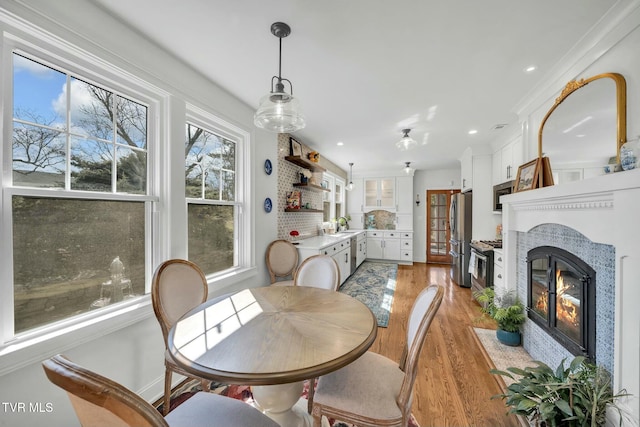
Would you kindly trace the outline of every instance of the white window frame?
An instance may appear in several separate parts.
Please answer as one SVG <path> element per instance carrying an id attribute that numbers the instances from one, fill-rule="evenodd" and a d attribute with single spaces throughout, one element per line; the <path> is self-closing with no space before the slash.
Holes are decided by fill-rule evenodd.
<path id="1" fill-rule="evenodd" d="M 208 282 L 215 290 L 225 286 L 227 282 L 224 279 L 252 268 L 254 258 L 252 240 L 252 224 L 249 203 L 250 185 L 252 178 L 250 165 L 251 161 L 249 146 L 250 142 L 250 134 L 245 130 L 231 123 L 192 104 L 186 104 L 186 123 L 190 123 L 212 133 L 223 137 L 236 143 L 235 157 L 236 155 L 235 187 L 236 193 L 234 202 L 208 200 L 188 198 L 183 195 L 186 209 L 190 203 L 197 204 L 228 205 L 235 206 L 236 216 L 234 224 L 234 267 L 218 272 L 207 275 Z"/>
<path id="2" fill-rule="evenodd" d="M 0 200 L 1 221 L 0 226 L 2 254 L 13 254 L 11 200 L 14 195 L 110 200 L 136 201 L 145 203 L 145 295 L 116 305 L 89 312 L 17 334 L 13 334 L 13 255 L 0 258 L 0 366 L 0 375 L 7 373 L 41 360 L 43 354 L 62 351 L 107 334 L 152 315 L 149 291 L 154 267 L 162 249 L 154 246 L 158 232 L 155 213 L 159 199 L 159 177 L 161 144 L 164 139 L 159 124 L 159 118 L 167 109 L 169 94 L 94 55 L 60 39 L 22 22 L 11 22 L 14 31 L 5 30 L 0 41 L 0 74 L 2 87 L 0 133 L 4 142 L 0 152 L 0 163 L 2 167 L 2 196 Z M 56 69 L 72 74 L 88 82 L 129 98 L 146 106 L 148 119 L 147 138 L 147 195 L 131 195 L 17 187 L 12 187 L 12 177 L 13 63 L 14 52 Z"/>

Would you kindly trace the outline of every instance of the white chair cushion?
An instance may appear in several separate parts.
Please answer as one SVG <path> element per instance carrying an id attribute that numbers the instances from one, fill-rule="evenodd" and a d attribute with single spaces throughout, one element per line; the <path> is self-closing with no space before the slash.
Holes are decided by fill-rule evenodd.
<path id="1" fill-rule="evenodd" d="M 395 402 L 400 391 L 404 376 L 397 363 L 381 355 L 371 352 L 367 352 L 354 362 L 341 369 L 319 378 L 315 394 L 314 403 L 377 419 L 395 419 L 403 417 L 400 409 Z"/>
<path id="2" fill-rule="evenodd" d="M 280 427 L 277 423 L 248 404 L 238 400 L 212 393 L 199 392 L 170 412 L 165 418 L 170 427 L 252 427 Z"/>

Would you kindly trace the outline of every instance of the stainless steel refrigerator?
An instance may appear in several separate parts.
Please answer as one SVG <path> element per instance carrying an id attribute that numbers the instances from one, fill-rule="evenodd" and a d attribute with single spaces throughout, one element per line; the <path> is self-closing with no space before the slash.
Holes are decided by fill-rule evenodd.
<path id="1" fill-rule="evenodd" d="M 451 279 L 457 284 L 462 287 L 471 287 L 471 277 L 469 273 L 469 261 L 472 224 L 472 192 L 454 194 L 451 198 L 449 217 L 451 237 L 450 238 L 450 254 L 452 258 L 451 271 Z"/>

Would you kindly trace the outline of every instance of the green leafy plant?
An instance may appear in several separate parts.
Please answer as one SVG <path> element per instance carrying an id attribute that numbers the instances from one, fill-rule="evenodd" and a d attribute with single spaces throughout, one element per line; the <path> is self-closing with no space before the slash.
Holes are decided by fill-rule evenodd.
<path id="1" fill-rule="evenodd" d="M 521 325 L 526 321 L 525 307 L 519 299 L 512 291 L 508 291 L 500 296 L 496 295 L 493 288 L 486 288 L 474 294 L 477 300 L 482 306 L 482 311 L 494 319 L 497 323 L 499 328 L 505 331 L 512 332 L 519 332 Z"/>
<path id="2" fill-rule="evenodd" d="M 564 358 L 555 371 L 542 362 L 536 361 L 536 366 L 523 369 L 511 367 L 504 371 L 491 369 L 492 374 L 505 376 L 515 381 L 507 387 L 506 393 L 491 397 L 504 399 L 510 408 L 509 413 L 519 414 L 526 417 L 537 426 L 544 425 L 548 427 L 563 426 L 572 427 L 605 426 L 606 408 L 611 407 L 619 412 L 621 426 L 623 417 L 620 409 L 616 404 L 616 399 L 629 395 L 624 391 L 614 394 L 611 385 L 610 375 L 605 369 L 588 362 L 582 355 L 574 358 L 567 369 Z"/>

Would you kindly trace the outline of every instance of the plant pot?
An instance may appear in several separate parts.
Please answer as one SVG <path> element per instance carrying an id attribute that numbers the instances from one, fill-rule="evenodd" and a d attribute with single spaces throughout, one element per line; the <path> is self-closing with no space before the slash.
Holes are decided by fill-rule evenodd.
<path id="1" fill-rule="evenodd" d="M 498 341 L 506 345 L 513 346 L 519 346 L 521 343 L 521 332 L 510 332 L 500 329 L 496 329 L 496 336 Z"/>

